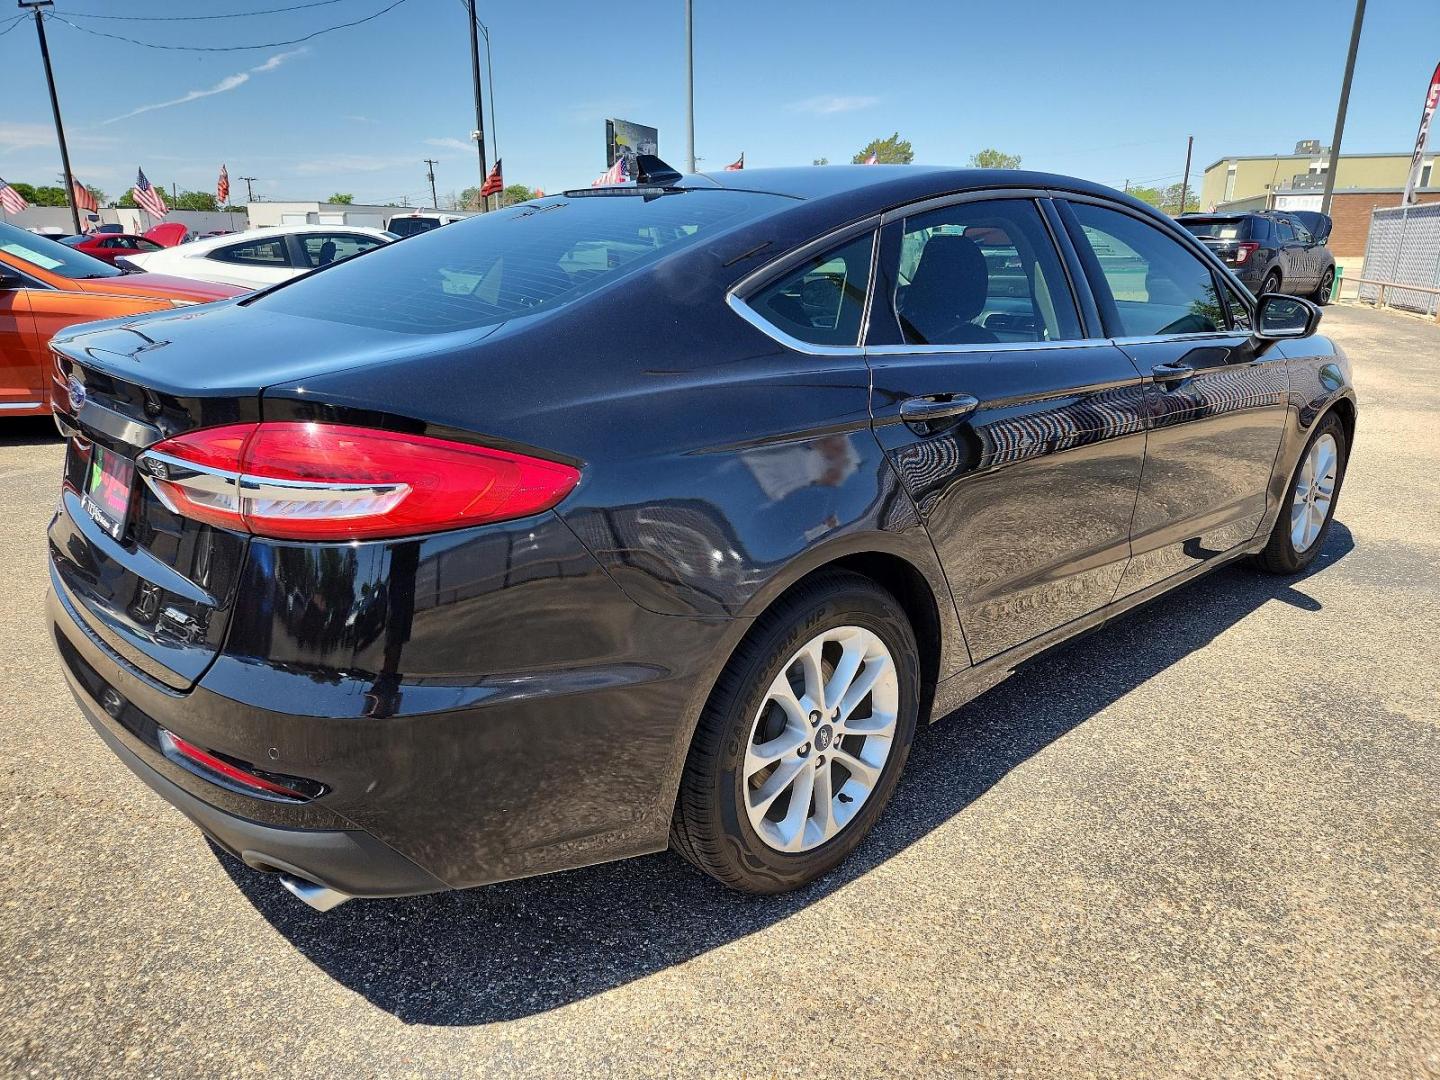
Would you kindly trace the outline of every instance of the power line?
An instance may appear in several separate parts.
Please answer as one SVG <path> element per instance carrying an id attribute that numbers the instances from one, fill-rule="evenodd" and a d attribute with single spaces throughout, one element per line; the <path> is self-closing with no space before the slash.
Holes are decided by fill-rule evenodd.
<path id="1" fill-rule="evenodd" d="M 260 10 L 208 15 L 182 16 L 148 16 L 116 15 L 86 12 L 79 12 L 67 9 L 66 14 L 73 17 L 118 21 L 172 22 L 219 20 L 223 19 L 265 15 L 332 5 L 344 0 L 313 0 L 313 2 Z"/>
<path id="2" fill-rule="evenodd" d="M 332 32 L 361 25 L 384 15 L 408 0 L 394 0 L 388 6 L 361 19 L 324 28 L 294 39 L 240 46 L 196 46 L 160 44 L 96 30 L 76 24 L 51 11 L 45 17 L 57 21 L 87 34 L 120 41 L 157 50 L 205 52 L 215 53 L 244 51 L 273 48 L 301 43 Z"/>
<path id="3" fill-rule="evenodd" d="M 23 13 L 18 16 L 10 20 L 0 31 L 0 37 L 12 30 L 22 22 L 29 18 L 28 13 Z"/>

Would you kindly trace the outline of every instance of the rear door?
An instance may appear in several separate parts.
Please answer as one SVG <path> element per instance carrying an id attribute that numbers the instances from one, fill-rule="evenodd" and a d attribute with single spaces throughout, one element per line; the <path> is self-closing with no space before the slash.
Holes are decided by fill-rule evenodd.
<path id="1" fill-rule="evenodd" d="M 1135 506 L 1131 560 L 1118 595 L 1128 595 L 1209 560 L 1253 538 L 1266 508 L 1266 490 L 1280 445 L 1288 387 L 1286 364 L 1278 349 L 1260 350 L 1249 334 L 1249 306 L 1215 269 L 1185 242 L 1126 209 L 1076 197 L 1061 206 L 1067 228 L 1085 263 L 1099 310 L 1118 347 L 1130 356 L 1142 374 L 1150 417 L 1143 473 Z"/>
<path id="2" fill-rule="evenodd" d="M 1283 290 L 1290 293 L 1304 292 L 1311 284 L 1306 248 L 1299 238 L 1294 224 L 1287 219 L 1278 218 L 1273 220 L 1273 226 L 1277 236 L 1282 253 L 1284 279 L 1282 285 Z"/>
<path id="3" fill-rule="evenodd" d="M 1084 282 L 1076 292 L 1041 193 L 1018 192 L 1004 198 L 991 194 L 931 203 L 887 215 L 866 353 L 873 372 L 873 430 L 927 525 L 954 594 L 973 661 L 980 662 L 1099 609 L 1112 599 L 1128 559 L 1130 522 L 1140 478 L 1144 445 L 1141 378 L 1124 352 L 1103 338 Z"/>

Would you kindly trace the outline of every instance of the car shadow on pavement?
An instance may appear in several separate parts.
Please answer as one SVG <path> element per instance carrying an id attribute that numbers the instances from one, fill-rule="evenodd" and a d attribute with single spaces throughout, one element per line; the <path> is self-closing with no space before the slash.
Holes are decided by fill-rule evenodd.
<path id="1" fill-rule="evenodd" d="M 50 416 L 31 416 L 6 420 L 0 427 L 0 446 L 32 446 L 61 444 L 63 438 Z"/>
<path id="2" fill-rule="evenodd" d="M 325 973 L 407 1024 L 473 1025 L 520 1018 L 575 1002 L 680 963 L 777 923 L 865 874 L 953 818 L 1029 758 L 1273 599 L 1313 612 L 1321 606 L 1303 590 L 1305 578 L 1323 571 L 1354 548 L 1350 531 L 1337 521 L 1311 571 L 1294 579 L 1269 576 L 1244 563 L 1225 568 L 1038 659 L 947 718 L 918 732 L 907 769 L 890 805 L 865 843 L 833 874 L 808 888 L 779 897 L 753 897 L 728 891 L 669 853 L 454 893 L 394 900 L 353 901 L 325 915 L 312 912 L 261 873 L 214 849 L 233 881 L 267 921 Z"/>

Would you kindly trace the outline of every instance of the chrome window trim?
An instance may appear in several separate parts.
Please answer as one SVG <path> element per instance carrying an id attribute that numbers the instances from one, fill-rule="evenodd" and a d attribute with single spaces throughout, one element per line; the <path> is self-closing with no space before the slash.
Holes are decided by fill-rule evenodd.
<path id="1" fill-rule="evenodd" d="M 971 202 L 1018 198 L 1032 200 L 1051 197 L 1052 193 L 1046 189 L 1026 187 L 1011 187 L 970 190 L 931 197 L 890 210 L 881 215 L 881 226 L 906 218 L 948 206 Z"/>
<path id="2" fill-rule="evenodd" d="M 785 254 L 745 276 L 727 291 L 725 301 L 736 314 L 776 342 L 792 350 L 809 355 L 839 357 L 858 357 L 864 354 L 863 342 L 867 336 L 877 270 L 881 215 L 873 215 L 865 220 L 848 224 Z M 871 234 L 872 244 L 866 284 L 866 295 L 856 342 L 852 345 L 826 345 L 807 342 L 794 337 L 768 321 L 751 307 L 747 301 L 750 295 L 811 257 L 860 235 L 868 230 Z"/>
<path id="3" fill-rule="evenodd" d="M 869 346 L 864 350 L 867 355 L 978 354 L 1004 353 L 1025 351 L 1091 348 L 1114 343 L 1108 338 L 1078 338 L 1057 341 L 1003 342 L 988 344 L 921 344 Z"/>

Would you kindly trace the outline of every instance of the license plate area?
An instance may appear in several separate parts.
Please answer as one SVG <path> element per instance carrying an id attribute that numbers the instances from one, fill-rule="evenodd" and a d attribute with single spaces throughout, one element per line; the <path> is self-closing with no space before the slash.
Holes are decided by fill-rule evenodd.
<path id="1" fill-rule="evenodd" d="M 135 467 L 132 460 L 97 443 L 92 442 L 81 494 L 82 507 L 98 526 L 117 541 L 122 539 L 128 525 L 133 498 Z"/>

